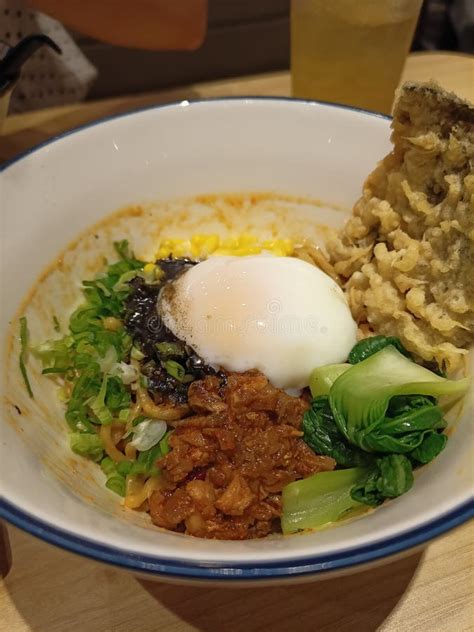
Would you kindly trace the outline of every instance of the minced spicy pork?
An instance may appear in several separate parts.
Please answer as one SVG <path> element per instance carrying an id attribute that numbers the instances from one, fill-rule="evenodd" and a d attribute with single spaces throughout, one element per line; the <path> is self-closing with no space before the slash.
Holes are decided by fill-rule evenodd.
<path id="1" fill-rule="evenodd" d="M 322 471 L 333 470 L 335 462 L 331 457 L 317 455 L 302 441 L 301 422 L 309 402 L 303 397 L 292 397 L 271 385 L 265 376 L 256 370 L 241 374 L 230 373 L 226 377 L 208 376 L 191 384 L 188 394 L 188 403 L 194 415 L 179 422 L 169 441 L 171 451 L 157 463 L 162 472 L 163 487 L 151 495 L 150 512 L 153 522 L 159 526 L 200 537 L 237 540 L 264 536 L 279 530 L 279 519 L 281 512 L 281 491 L 288 483 Z"/>

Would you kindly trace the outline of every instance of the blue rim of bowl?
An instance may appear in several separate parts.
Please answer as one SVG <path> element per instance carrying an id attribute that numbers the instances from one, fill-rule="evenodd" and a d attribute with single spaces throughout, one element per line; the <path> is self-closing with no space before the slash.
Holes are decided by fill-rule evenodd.
<path id="1" fill-rule="evenodd" d="M 305 557 L 301 559 L 262 563 L 220 564 L 191 563 L 178 559 L 162 559 L 156 556 L 132 553 L 122 549 L 106 545 L 81 537 L 40 520 L 4 500 L 0 500 L 0 517 L 29 533 L 49 543 L 77 554 L 131 571 L 162 577 L 201 581 L 217 579 L 224 582 L 270 580 L 310 576 L 361 566 L 416 548 L 462 524 L 474 516 L 474 501 L 469 501 L 440 517 L 420 526 L 374 543 L 323 555 Z"/>
<path id="2" fill-rule="evenodd" d="M 4 499 L 0 499 L 0 517 L 21 529 L 47 542 L 74 553 L 129 570 L 152 575 L 182 579 L 231 581 L 280 579 L 295 576 L 309 576 L 367 564 L 417 547 L 465 522 L 474 516 L 474 501 L 469 501 L 441 516 L 420 526 L 397 535 L 374 543 L 324 555 L 310 556 L 296 560 L 284 560 L 279 562 L 211 565 L 194 564 L 181 560 L 161 559 L 155 556 L 137 554 L 81 537 L 37 518 Z M 154 105 L 102 118 L 55 136 L 21 153 L 0 165 L 0 172 L 43 148 L 81 131 L 109 121 L 157 109 L 173 108 L 185 103 L 191 105 L 211 102 L 294 102 L 306 104 L 316 104 L 338 109 L 348 110 L 389 121 L 391 117 L 371 111 L 328 102 L 285 97 L 237 96 L 230 97 L 190 100 Z"/>

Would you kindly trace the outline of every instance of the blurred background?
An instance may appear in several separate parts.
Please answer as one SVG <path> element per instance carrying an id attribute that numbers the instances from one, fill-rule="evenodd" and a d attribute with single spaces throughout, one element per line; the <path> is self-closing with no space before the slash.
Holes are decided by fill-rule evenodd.
<path id="1" fill-rule="evenodd" d="M 153 52 L 124 49 L 104 44 L 79 36 L 77 40 L 87 57 L 100 72 L 90 94 L 90 98 L 99 98 L 134 92 L 142 92 L 180 84 L 289 68 L 290 62 L 290 0 L 208 0 L 208 30 L 204 43 L 198 50 L 191 52 Z M 453 50 L 474 53 L 474 0 L 425 0 L 423 6 L 413 44 L 411 50 Z M 112 71 L 120 67 L 120 75 Z"/>
<path id="2" fill-rule="evenodd" d="M 99 71 L 98 78 L 91 90 L 90 98 L 110 97 L 125 93 L 140 92 L 186 83 L 289 68 L 290 60 L 290 0 L 209 0 L 208 11 L 208 31 L 203 45 L 197 51 L 169 52 L 155 52 L 125 49 L 105 44 L 77 35 L 76 40 L 87 57 Z M 425 0 L 411 50 L 456 50 L 474 53 L 474 1 L 455 2 L 443 0 Z M 120 74 L 114 71 L 119 68 Z"/>
<path id="3" fill-rule="evenodd" d="M 36 16 L 27 3 L 16 0 L 0 0 L 0 40 L 11 46 L 39 27 L 63 47 L 62 63 L 67 62 L 70 75 L 78 77 L 77 86 L 72 80 L 58 92 L 52 89 L 53 83 L 57 87 L 57 77 L 49 77 L 45 63 L 52 54 L 47 52 L 30 59 L 25 66 L 21 82 L 15 91 L 10 107 L 10 112 L 17 112 L 85 99 L 95 99 L 150 91 L 182 84 L 290 68 L 290 0 L 209 0 L 207 11 L 207 30 L 202 44 L 195 50 L 171 51 L 150 51 L 117 46 L 82 35 L 67 25 L 67 32 L 83 53 L 82 64 L 77 59 L 77 52 L 65 45 L 61 34 L 54 24 Z M 447 50 L 474 53 L 474 0 L 424 0 L 412 47 L 414 51 Z"/>

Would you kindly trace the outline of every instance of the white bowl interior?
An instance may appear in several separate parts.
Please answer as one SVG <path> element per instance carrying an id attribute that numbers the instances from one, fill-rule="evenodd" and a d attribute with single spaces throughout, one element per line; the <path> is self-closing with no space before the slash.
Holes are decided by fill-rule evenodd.
<path id="1" fill-rule="evenodd" d="M 472 391 L 466 400 L 447 447 L 437 460 L 419 473 L 414 488 L 403 497 L 358 520 L 324 531 L 300 536 L 240 542 L 205 541 L 150 528 L 146 516 L 120 509 L 116 498 L 102 486 L 99 468 L 69 453 L 61 408 L 47 380 L 33 379 L 38 401 L 29 402 L 18 375 L 18 343 L 13 341 L 13 350 L 6 344 L 10 320 L 16 328 L 15 313 L 40 272 L 79 233 L 118 207 L 205 193 L 268 191 L 317 198 L 349 209 L 360 193 L 364 178 L 389 148 L 389 120 L 359 112 L 312 103 L 253 99 L 216 101 L 163 107 L 117 118 L 68 135 L 17 161 L 0 174 L 2 214 L 2 340 L 10 355 L 1 367 L 9 382 L 1 429 L 1 495 L 17 507 L 50 524 L 86 538 L 131 552 L 207 565 L 262 562 L 301 558 L 349 549 L 397 535 L 447 513 L 466 502 L 472 494 Z M 84 238 L 65 264 L 66 269 L 76 255 L 75 268 L 54 285 L 43 285 L 49 295 L 38 298 L 33 313 L 45 312 L 38 322 L 30 321 L 33 338 L 47 332 L 52 310 L 64 300 L 56 292 L 57 287 L 70 288 L 66 304 L 72 305 L 78 294 L 77 283 L 93 258 Z M 340 224 L 344 215 L 327 205 L 307 205 L 294 200 L 292 208 L 299 233 L 305 232 L 305 219 L 309 212 L 308 235 L 317 233 L 317 222 Z M 92 251 L 109 250 L 112 237 L 136 236 L 129 223 L 118 220 L 111 231 L 98 228 L 100 242 Z M 157 206 L 164 212 L 162 226 L 179 226 L 178 204 Z M 202 233 L 212 220 L 200 211 L 191 211 L 190 218 Z M 151 234 L 139 239 L 139 249 L 150 247 Z M 281 226 L 281 235 L 292 233 L 291 221 Z M 20 406 L 23 415 L 16 414 L 13 404 Z M 244 220 L 235 216 L 235 226 Z"/>

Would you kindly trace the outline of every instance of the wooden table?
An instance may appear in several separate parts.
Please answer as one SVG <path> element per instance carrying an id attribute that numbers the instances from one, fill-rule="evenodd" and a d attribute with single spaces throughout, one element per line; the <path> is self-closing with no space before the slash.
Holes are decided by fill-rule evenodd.
<path id="1" fill-rule="evenodd" d="M 315 631 L 360 632 L 465 632 L 474 630 L 474 525 L 469 523 L 430 545 L 425 551 L 371 570 L 307 585 L 256 589 L 192 588 L 138 581 L 130 575 L 56 549 L 13 528 L 9 528 L 13 558 L 12 570 L 0 585 L 0 632 L 189 632 L 199 630 L 206 632 L 250 632 L 258 630 L 311 632 Z M 289 95 L 289 73 L 273 73 L 268 75 L 190 86 L 171 91 L 58 108 L 10 117 L 0 138 L 0 160 L 4 160 L 53 135 L 102 116 L 169 100 L 227 95 Z M 404 74 L 405 79 L 427 80 L 434 77 L 445 87 L 474 101 L 474 57 L 449 54 L 416 54 L 409 57 Z"/>
<path id="2" fill-rule="evenodd" d="M 81 104 L 56 107 L 25 114 L 7 117 L 0 139 L 0 162 L 10 158 L 17 154 L 46 139 L 83 124 L 110 115 L 156 104 L 185 99 L 192 99 L 222 96 L 246 96 L 251 95 L 286 96 L 290 95 L 290 77 L 288 72 L 278 72 L 221 81 L 197 84 L 160 92 L 129 96 Z M 474 56 L 448 53 L 415 53 L 408 58 L 402 80 L 412 80 L 427 81 L 434 78 L 446 89 L 456 91 L 459 95 L 474 102 Z"/>

